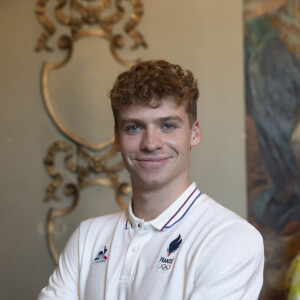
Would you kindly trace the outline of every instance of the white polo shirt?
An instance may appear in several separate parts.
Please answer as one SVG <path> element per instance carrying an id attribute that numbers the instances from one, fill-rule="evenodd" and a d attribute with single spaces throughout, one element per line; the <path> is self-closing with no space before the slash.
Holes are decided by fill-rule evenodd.
<path id="1" fill-rule="evenodd" d="M 188 188 L 178 199 L 154 220 L 146 222 L 134 216 L 130 205 L 128 211 L 91 219 L 84 221 L 75 231 L 69 240 L 59 260 L 59 264 L 49 281 L 49 285 L 42 290 L 38 300 L 50 299 L 119 300 L 157 300 L 164 299 L 193 300 L 197 299 L 208 300 L 253 300 L 257 299 L 262 285 L 264 258 L 263 244 L 261 236 L 255 228 L 234 213 L 223 207 L 207 196 L 201 193 L 193 182 Z"/>

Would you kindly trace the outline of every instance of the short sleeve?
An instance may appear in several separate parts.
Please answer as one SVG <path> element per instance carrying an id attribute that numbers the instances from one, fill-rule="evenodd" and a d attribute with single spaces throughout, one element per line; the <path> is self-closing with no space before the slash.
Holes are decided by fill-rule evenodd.
<path id="1" fill-rule="evenodd" d="M 258 298 L 263 282 L 264 254 L 263 241 L 261 236 L 256 229 L 246 222 L 236 222 L 222 230 L 207 242 L 207 246 L 199 256 L 199 261 L 197 267 L 197 275 L 195 279 L 193 292 L 189 300 L 219 300 L 254 300 Z"/>

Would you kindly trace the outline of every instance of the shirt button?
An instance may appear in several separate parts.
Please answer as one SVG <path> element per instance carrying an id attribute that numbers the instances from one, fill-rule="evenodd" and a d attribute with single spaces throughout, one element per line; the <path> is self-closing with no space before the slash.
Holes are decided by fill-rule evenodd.
<path id="1" fill-rule="evenodd" d="M 131 249 L 131 251 L 135 253 L 139 251 L 139 247 L 137 246 L 133 246 Z"/>

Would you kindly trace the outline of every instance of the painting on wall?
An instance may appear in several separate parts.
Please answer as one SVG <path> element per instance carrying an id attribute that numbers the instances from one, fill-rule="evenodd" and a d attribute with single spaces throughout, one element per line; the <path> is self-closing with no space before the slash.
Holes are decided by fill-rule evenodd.
<path id="1" fill-rule="evenodd" d="M 264 284 L 260 299 L 277 300 L 287 299 L 288 292 L 287 277 L 289 267 L 292 260 L 300 251 L 300 84 L 300 0 L 244 0 L 244 48 L 245 82 L 247 152 L 248 209 L 250 222 L 262 233 L 264 239 L 266 260 Z"/>

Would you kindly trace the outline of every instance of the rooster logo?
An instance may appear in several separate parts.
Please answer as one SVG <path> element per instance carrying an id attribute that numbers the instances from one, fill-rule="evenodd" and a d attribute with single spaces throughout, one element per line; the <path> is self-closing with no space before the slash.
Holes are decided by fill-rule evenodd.
<path id="1" fill-rule="evenodd" d="M 107 253 L 107 248 L 108 247 L 104 246 L 104 250 L 99 252 L 95 259 L 94 258 L 93 263 L 105 263 L 107 259 L 107 256 L 105 256 L 106 251 Z"/>
<path id="2" fill-rule="evenodd" d="M 168 257 L 172 254 L 177 251 L 177 250 L 181 245 L 182 241 L 180 233 L 179 236 L 170 243 L 167 249 L 167 253 Z"/>

